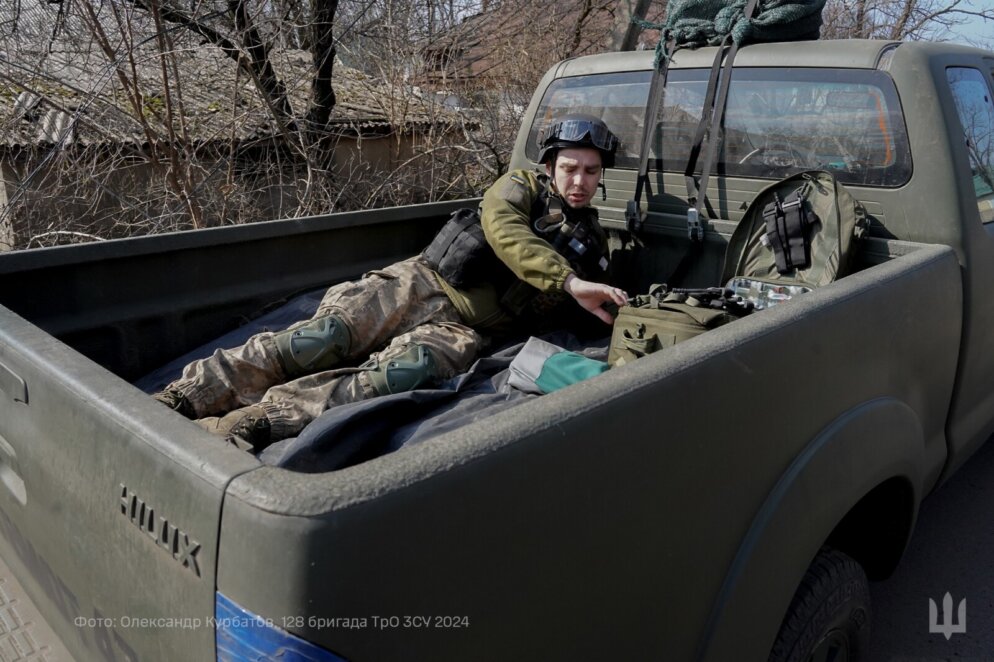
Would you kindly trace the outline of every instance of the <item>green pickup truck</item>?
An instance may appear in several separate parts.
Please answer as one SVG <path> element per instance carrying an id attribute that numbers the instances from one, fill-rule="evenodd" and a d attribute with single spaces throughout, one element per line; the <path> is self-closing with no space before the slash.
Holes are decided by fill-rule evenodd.
<path id="1" fill-rule="evenodd" d="M 888 576 L 902 556 L 922 501 L 994 433 L 994 298 L 994 194 L 994 54 L 954 45 L 873 41 L 818 41 L 747 46 L 735 60 L 702 249 L 683 282 L 692 286 L 716 285 L 727 240 L 747 205 L 765 185 L 804 169 L 830 170 L 865 206 L 871 221 L 852 274 L 814 291 L 575 385 L 437 434 L 433 438 L 333 470 L 310 472 L 275 466 L 222 443 L 137 388 L 141 378 L 291 294 L 355 277 L 421 251 L 451 212 L 476 200 L 338 214 L 0 255 L 0 554 L 53 632 L 77 660 L 644 660 L 860 659 L 871 627 L 866 580 Z M 623 213 L 634 192 L 652 53 L 618 53 L 573 59 L 552 67 L 537 90 L 515 144 L 513 167 L 533 167 L 540 127 L 563 110 L 598 114 L 623 138 L 617 165 L 605 173 L 606 199 L 597 203 L 617 261 L 627 266 L 629 291 L 640 292 L 670 273 L 689 246 L 684 169 L 715 50 L 679 51 L 673 63 L 650 159 L 648 214 L 636 252 Z"/>

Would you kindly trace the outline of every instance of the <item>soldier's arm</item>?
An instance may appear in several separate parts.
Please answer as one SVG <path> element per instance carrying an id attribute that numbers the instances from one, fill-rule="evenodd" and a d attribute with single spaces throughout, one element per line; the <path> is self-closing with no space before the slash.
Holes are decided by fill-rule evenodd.
<path id="1" fill-rule="evenodd" d="M 564 290 L 573 297 L 581 307 L 608 324 L 613 324 L 613 316 L 601 306 L 613 303 L 620 307 L 626 304 L 628 296 L 624 290 L 604 284 L 584 280 L 572 274 L 565 281 Z"/>
<path id="2" fill-rule="evenodd" d="M 485 236 L 499 258 L 521 279 L 543 292 L 562 290 L 566 280 L 573 270 L 566 258 L 558 254 L 549 244 L 534 233 L 529 226 L 531 207 L 541 190 L 541 183 L 532 175 L 524 171 L 512 171 L 499 179 L 484 195 L 481 207 L 481 221 Z"/>

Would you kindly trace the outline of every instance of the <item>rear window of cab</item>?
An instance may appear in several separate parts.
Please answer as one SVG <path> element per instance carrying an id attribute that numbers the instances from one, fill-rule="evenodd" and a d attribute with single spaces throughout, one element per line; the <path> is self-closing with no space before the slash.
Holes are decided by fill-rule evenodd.
<path id="1" fill-rule="evenodd" d="M 847 184 L 895 188 L 908 182 L 912 171 L 911 155 L 899 100 L 891 78 L 882 71 L 850 69 L 736 68 L 732 78 L 714 171 L 721 175 L 777 180 L 806 169 L 826 169 Z M 601 117 L 621 140 L 616 167 L 637 169 L 651 71 L 640 71 L 579 76 L 554 80 L 546 91 L 530 131 L 526 155 L 536 161 L 540 131 L 552 120 L 565 113 L 585 113 Z M 709 69 L 671 70 L 651 142 L 649 167 L 661 171 L 684 172 L 706 95 Z"/>

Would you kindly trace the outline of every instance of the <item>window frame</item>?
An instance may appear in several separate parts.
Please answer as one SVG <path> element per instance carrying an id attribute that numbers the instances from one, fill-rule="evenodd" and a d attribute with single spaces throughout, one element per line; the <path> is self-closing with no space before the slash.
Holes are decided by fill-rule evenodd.
<path id="1" fill-rule="evenodd" d="M 910 182 L 913 171 L 913 157 L 900 99 L 895 84 L 887 72 L 871 69 L 760 67 L 735 68 L 729 100 L 732 105 L 736 85 L 748 85 L 765 82 L 847 84 L 872 87 L 879 91 L 883 106 L 877 109 L 881 116 L 886 115 L 887 126 L 881 126 L 888 149 L 894 149 L 894 163 L 853 171 L 847 162 L 841 167 L 836 163 L 805 163 L 796 165 L 801 159 L 794 156 L 795 165 L 771 165 L 764 163 L 759 167 L 745 167 L 740 163 L 725 163 L 721 158 L 723 148 L 721 144 L 714 172 L 724 176 L 754 179 L 778 180 L 804 170 L 820 168 L 831 170 L 844 184 L 882 188 L 898 188 Z M 551 100 L 564 91 L 614 84 L 623 85 L 645 85 L 642 107 L 624 106 L 629 116 L 638 116 L 635 131 L 621 131 L 623 146 L 631 147 L 640 143 L 645 101 L 652 72 L 648 70 L 637 70 L 588 74 L 554 79 L 545 90 L 530 128 L 525 153 L 533 162 L 538 155 L 537 139 L 540 130 L 548 120 Z M 670 69 L 668 86 L 690 83 L 700 86 L 706 85 L 709 68 Z M 687 157 L 661 159 L 650 154 L 649 170 L 683 174 Z M 637 147 L 618 156 L 616 167 L 620 169 L 638 169 Z M 607 115 L 618 112 L 615 106 L 607 113 L 602 105 L 600 113 L 611 126 L 612 122 Z M 564 108 L 559 112 L 590 112 L 593 106 L 580 109 Z"/>
<path id="2" fill-rule="evenodd" d="M 990 78 L 980 66 L 965 64 L 952 64 L 945 67 L 945 80 L 956 111 L 956 119 L 964 137 L 969 169 L 971 173 L 985 170 L 989 173 L 987 179 L 980 174 L 974 174 L 972 184 L 981 222 L 986 225 L 994 222 L 994 93 Z M 992 143 L 988 149 L 991 161 L 985 166 L 978 162 L 977 158 L 969 147 L 970 137 L 965 126 L 964 111 L 950 75 L 953 70 L 975 72 L 985 89 L 989 123 L 988 140 Z M 988 190 L 982 191 L 978 186 L 977 177 L 981 177 L 981 182 Z M 994 77 L 994 69 L 989 73 Z"/>

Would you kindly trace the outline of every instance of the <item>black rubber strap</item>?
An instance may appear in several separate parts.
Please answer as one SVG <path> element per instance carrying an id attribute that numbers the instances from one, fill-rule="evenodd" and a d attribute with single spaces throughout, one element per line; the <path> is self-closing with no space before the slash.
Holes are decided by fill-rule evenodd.
<path id="1" fill-rule="evenodd" d="M 774 253 L 776 268 L 782 275 L 796 269 L 802 269 L 810 266 L 809 248 L 806 228 L 809 222 L 804 205 L 804 197 L 796 190 L 782 200 L 774 193 L 774 200 L 765 207 L 763 214 L 767 231 L 766 236 Z"/>
<path id="2" fill-rule="evenodd" d="M 694 175 L 702 148 L 712 122 L 717 91 L 722 66 L 730 37 L 726 36 L 716 54 L 709 77 L 702 112 L 689 155 L 685 171 L 685 180 L 688 192 L 688 202 L 691 206 L 695 206 L 699 193 L 698 185 Z"/>
<path id="3" fill-rule="evenodd" d="M 734 62 L 739 46 L 728 34 L 722 42 L 713 63 L 706 94 L 705 105 L 685 173 L 688 192 L 688 204 L 692 206 L 698 216 L 705 211 L 707 188 L 717 150 L 720 128 L 723 122 Z M 707 144 L 700 180 L 695 179 L 694 174 L 699 156 L 706 136 Z M 743 11 L 745 20 L 751 19 L 758 4 L 758 0 L 750 0 Z M 701 238 L 692 234 L 691 239 Z"/>
<path id="4" fill-rule="evenodd" d="M 648 184 L 648 163 L 651 144 L 655 130 L 658 113 L 664 96 L 670 62 L 678 47 L 674 39 L 670 39 L 666 42 L 663 60 L 654 69 L 650 84 L 646 105 L 639 159 L 639 166 L 634 197 L 629 203 L 626 213 L 626 222 L 629 230 L 636 234 L 641 231 L 642 221 L 641 199 L 645 188 Z"/>
<path id="5" fill-rule="evenodd" d="M 719 141 L 721 126 L 723 122 L 728 92 L 730 85 L 732 66 L 739 46 L 733 44 L 730 49 L 721 76 L 718 97 L 716 101 L 716 111 L 712 118 L 712 125 L 709 131 L 707 149 L 702 167 L 698 198 L 695 205 L 699 213 L 704 211 L 704 201 L 706 197 L 709 180 L 713 167 Z"/>

